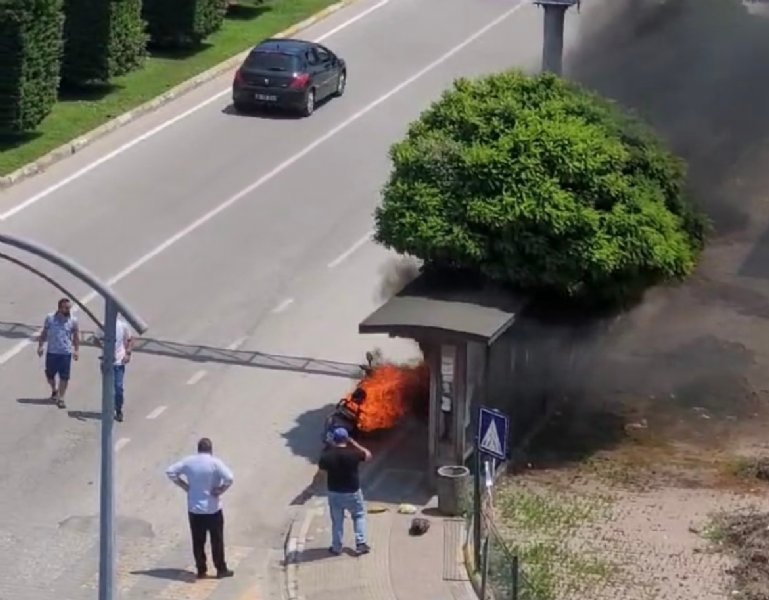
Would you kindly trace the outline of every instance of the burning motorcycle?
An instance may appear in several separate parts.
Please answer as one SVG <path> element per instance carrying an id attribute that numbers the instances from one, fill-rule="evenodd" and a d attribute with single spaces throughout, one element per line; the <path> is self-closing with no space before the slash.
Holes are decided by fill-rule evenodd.
<path id="1" fill-rule="evenodd" d="M 360 386 L 353 391 L 351 395 L 340 400 L 325 421 L 322 439 L 325 448 L 330 444 L 333 431 L 340 427 L 346 429 L 351 437 L 356 438 L 360 432 L 359 422 L 363 405 L 366 399 L 366 391 Z M 367 365 L 360 365 L 365 377 L 370 375 L 375 367 L 376 357 L 372 352 L 366 352 Z"/>
<path id="2" fill-rule="evenodd" d="M 429 371 L 424 363 L 408 365 L 404 364 L 396 365 L 383 360 L 379 351 L 366 353 L 367 364 L 360 366 L 363 376 L 352 393 L 338 402 L 325 421 L 322 436 L 323 443 L 328 446 L 333 429 L 344 427 L 352 438 L 394 428 L 409 411 L 419 415 L 429 403 Z"/>

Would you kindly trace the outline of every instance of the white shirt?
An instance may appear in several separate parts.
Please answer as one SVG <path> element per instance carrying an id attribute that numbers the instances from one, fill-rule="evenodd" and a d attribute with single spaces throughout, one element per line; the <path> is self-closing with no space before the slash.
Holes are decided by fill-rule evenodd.
<path id="1" fill-rule="evenodd" d="M 198 453 L 189 456 L 169 467 L 166 471 L 167 476 L 173 481 L 178 481 L 182 475 L 185 479 L 189 487 L 187 496 L 189 512 L 197 514 L 213 514 L 221 510 L 221 501 L 219 497 L 211 494 L 212 490 L 223 485 L 231 485 L 235 479 L 231 470 L 219 459 L 208 453 Z"/>
<path id="2" fill-rule="evenodd" d="M 126 344 L 131 337 L 131 333 L 128 325 L 122 319 L 118 318 L 116 323 L 115 344 L 115 365 L 122 365 L 126 354 Z"/>

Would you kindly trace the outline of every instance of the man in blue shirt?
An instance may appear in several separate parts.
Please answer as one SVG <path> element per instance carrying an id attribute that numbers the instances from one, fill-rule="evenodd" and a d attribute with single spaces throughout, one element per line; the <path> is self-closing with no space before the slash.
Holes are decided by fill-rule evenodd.
<path id="1" fill-rule="evenodd" d="M 226 566 L 223 529 L 224 521 L 220 498 L 234 481 L 233 473 L 221 460 L 213 456 L 211 439 L 203 438 L 198 441 L 197 452 L 170 466 L 166 471 L 168 478 L 187 493 L 188 510 L 193 549 L 198 578 L 206 578 L 207 571 L 205 545 L 209 534 L 211 538 L 211 554 L 218 578 L 230 577 L 235 573 Z"/>
<path id="2" fill-rule="evenodd" d="M 38 342 L 38 355 L 42 357 L 47 342 L 47 350 L 45 358 L 45 375 L 51 390 L 51 400 L 57 404 L 59 408 L 66 408 L 65 396 L 71 372 L 71 362 L 73 358 L 77 361 L 79 354 L 79 328 L 77 319 L 71 315 L 71 302 L 66 298 L 61 298 L 58 303 L 57 311 L 46 316 Z M 56 379 L 58 375 L 58 386 Z"/>

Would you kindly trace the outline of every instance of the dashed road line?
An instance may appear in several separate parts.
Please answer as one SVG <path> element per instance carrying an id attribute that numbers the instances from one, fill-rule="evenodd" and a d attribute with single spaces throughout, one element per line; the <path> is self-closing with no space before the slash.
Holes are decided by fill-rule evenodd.
<path id="1" fill-rule="evenodd" d="M 345 261 L 353 254 L 372 239 L 375 231 L 371 230 L 345 251 L 327 265 L 329 269 L 335 268 Z"/>
<path id="2" fill-rule="evenodd" d="M 115 444 L 115 452 L 118 452 L 123 448 L 130 442 L 130 438 L 128 438 L 124 437 L 117 440 Z"/>
<path id="3" fill-rule="evenodd" d="M 205 370 L 199 370 L 192 375 L 187 381 L 187 385 L 194 385 L 201 381 L 207 374 Z"/>
<path id="4" fill-rule="evenodd" d="M 226 349 L 231 351 L 236 350 L 246 342 L 248 338 L 247 336 L 242 336 L 244 337 L 239 338 L 227 347 L 228 348 Z"/>
<path id="5" fill-rule="evenodd" d="M 155 419 L 161 415 L 168 408 L 165 406 L 159 406 L 156 408 L 146 416 L 146 419 L 152 420 Z"/>
<path id="6" fill-rule="evenodd" d="M 272 311 L 272 313 L 277 314 L 281 313 L 288 309 L 294 302 L 294 298 L 287 298 L 275 307 Z"/>

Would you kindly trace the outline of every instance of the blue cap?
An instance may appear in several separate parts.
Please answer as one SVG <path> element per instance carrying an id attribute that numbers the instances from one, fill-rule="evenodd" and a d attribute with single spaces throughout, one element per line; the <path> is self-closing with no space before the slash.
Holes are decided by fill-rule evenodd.
<path id="1" fill-rule="evenodd" d="M 349 432 L 343 427 L 338 427 L 333 430 L 332 435 L 333 442 L 337 444 L 347 442 L 349 439 Z"/>

